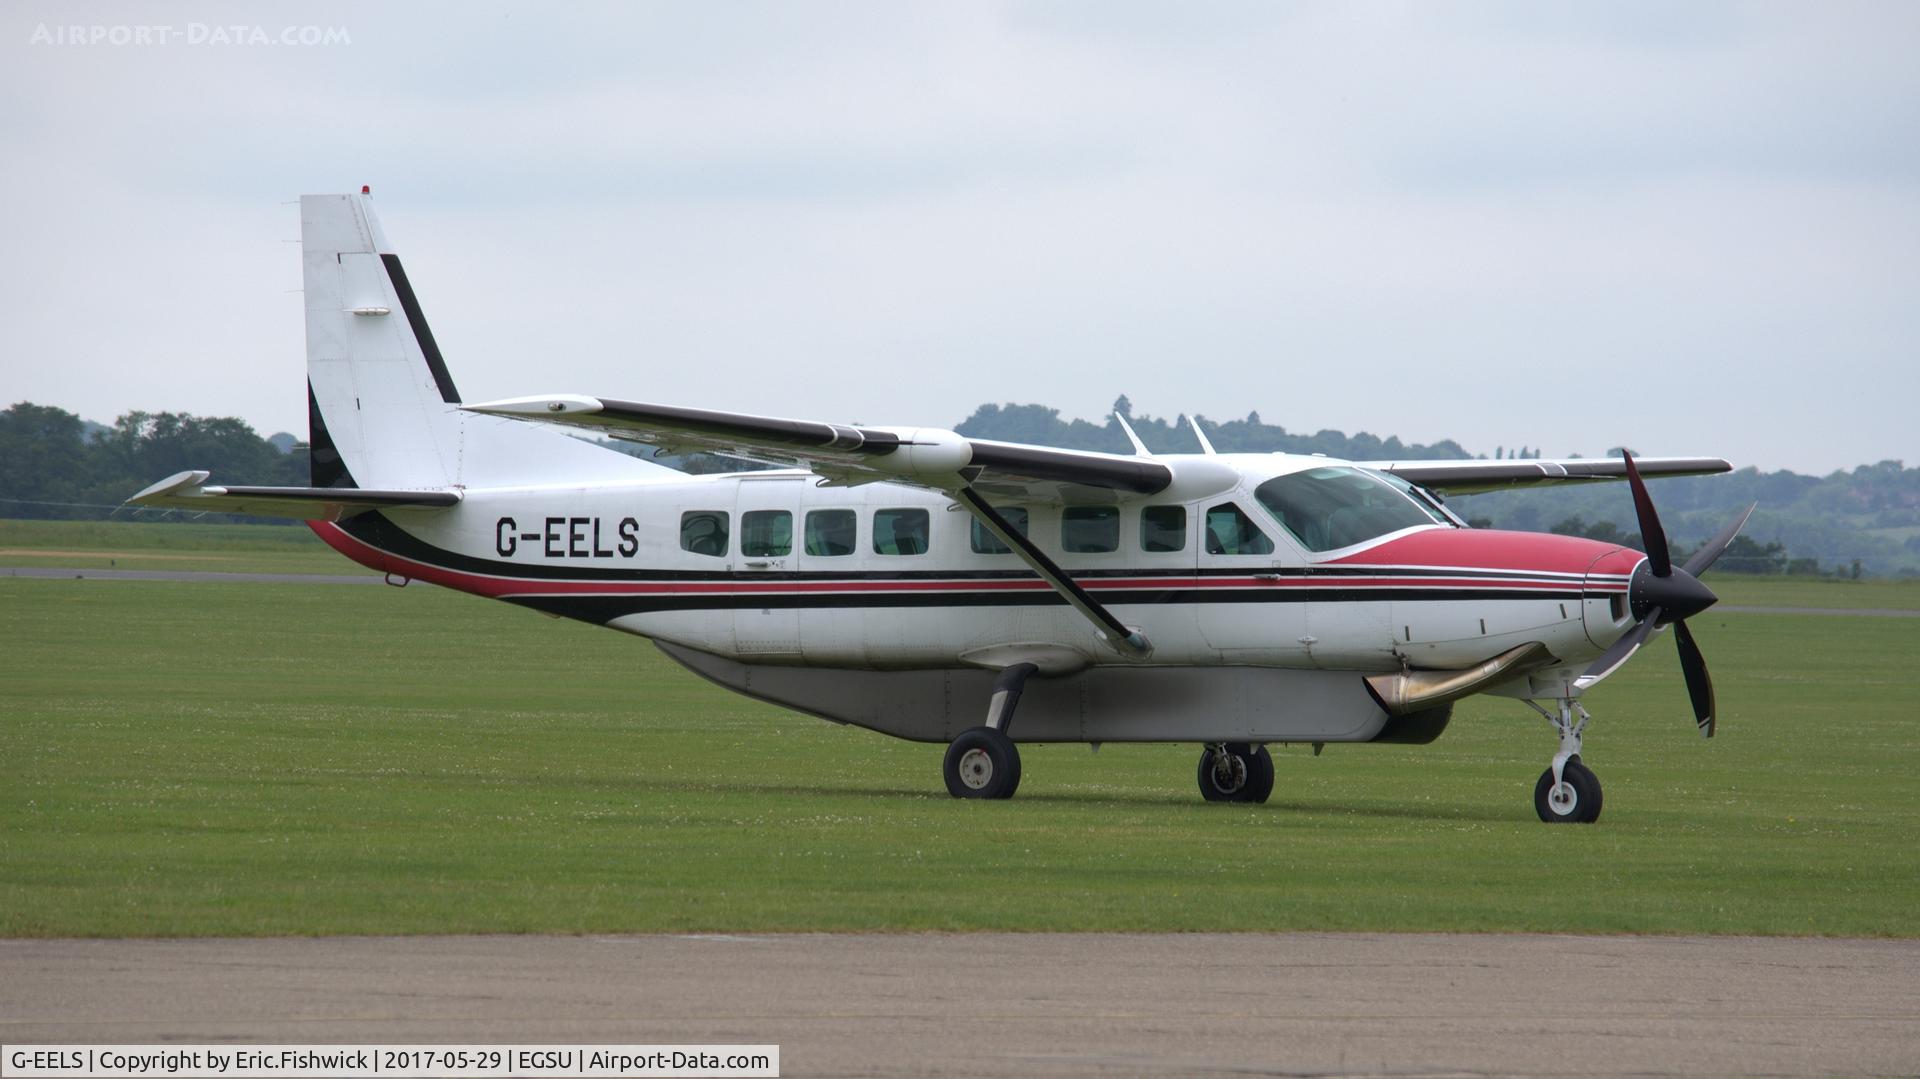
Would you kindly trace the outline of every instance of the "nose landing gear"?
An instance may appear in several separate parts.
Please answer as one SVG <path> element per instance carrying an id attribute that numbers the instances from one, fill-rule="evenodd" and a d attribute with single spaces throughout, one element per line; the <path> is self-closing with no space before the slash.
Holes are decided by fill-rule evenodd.
<path id="1" fill-rule="evenodd" d="M 1599 818 L 1602 807 L 1602 788 L 1595 774 L 1581 762 L 1582 732 L 1592 716 L 1576 701 L 1569 698 L 1559 700 L 1557 712 L 1551 712 L 1531 700 L 1525 701 L 1554 726 L 1560 737 L 1560 747 L 1550 766 L 1537 781 L 1534 794 L 1536 812 L 1542 821 L 1548 823 L 1593 823 Z"/>

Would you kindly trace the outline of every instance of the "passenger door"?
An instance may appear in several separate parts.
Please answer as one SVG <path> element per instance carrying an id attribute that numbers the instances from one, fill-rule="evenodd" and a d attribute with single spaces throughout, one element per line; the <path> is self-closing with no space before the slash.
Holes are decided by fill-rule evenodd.
<path id="1" fill-rule="evenodd" d="M 804 477 L 745 477 L 737 482 L 735 526 L 737 531 L 734 571 L 741 590 L 741 605 L 734 609 L 735 648 L 742 658 L 796 656 L 800 653 L 799 612 L 791 604 L 793 593 L 773 591 L 770 587 L 792 580 L 795 565 L 800 503 L 805 481 Z"/>
<path id="2" fill-rule="evenodd" d="M 1264 665 L 1305 666 L 1309 658 L 1306 595 L 1298 572 L 1304 561 L 1289 540 L 1277 540 L 1241 500 L 1227 499 L 1200 505 L 1200 575 L 1202 586 L 1198 591 L 1198 615 L 1202 636 L 1224 661 Z"/>

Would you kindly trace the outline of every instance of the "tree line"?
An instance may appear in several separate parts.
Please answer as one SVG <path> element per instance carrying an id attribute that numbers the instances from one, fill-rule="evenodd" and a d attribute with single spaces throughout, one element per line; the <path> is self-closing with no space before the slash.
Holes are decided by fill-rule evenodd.
<path id="1" fill-rule="evenodd" d="M 1920 576 L 1920 470 L 1885 461 L 1819 477 L 1786 471 L 1764 472 L 1749 467 L 1727 475 L 1657 480 L 1650 487 L 1674 548 L 1702 543 L 1753 502 L 1760 506 L 1744 531 L 1715 567 L 1717 571 L 1842 576 Z M 1600 483 L 1454 497 L 1449 503 L 1464 518 L 1481 526 L 1579 535 L 1639 547 L 1638 526 L 1626 485 Z M 1211 443 L 1219 452 L 1319 453 L 1349 460 L 1459 459 L 1476 457 L 1451 438 L 1428 445 L 1402 443 L 1398 438 L 1323 429 L 1311 434 L 1290 432 L 1251 413 L 1241 420 L 1199 420 Z M 1134 452 L 1118 422 L 1110 417 L 1103 423 L 1060 419 L 1059 410 L 1040 404 L 982 404 L 955 430 L 966 436 L 1123 454 Z M 1113 406 L 1154 453 L 1192 453 L 1201 448 L 1187 423 L 1135 414 L 1124 395 Z M 1538 448 L 1498 448 L 1498 457 L 1531 459 L 1544 456 Z"/>
<path id="2" fill-rule="evenodd" d="M 0 413 L 0 516 L 20 518 L 98 519 L 145 486 L 178 472 L 193 468 L 209 470 L 224 483 L 305 486 L 308 482 L 307 456 L 303 447 L 290 452 L 261 437 L 243 420 L 227 417 L 199 417 L 184 413 L 131 411 L 108 426 L 90 425 L 76 415 L 57 408 L 21 402 Z M 256 520 L 218 515 L 221 520 Z"/>
<path id="3" fill-rule="evenodd" d="M 1920 471 L 1895 460 L 1819 476 L 1748 468 L 1723 476 L 1665 479 L 1651 485 L 1670 539 L 1677 546 L 1702 543 L 1751 502 L 1760 509 L 1716 569 L 1744 572 L 1854 576 L 1920 576 Z M 309 482 L 306 449 L 284 434 L 265 440 L 241 419 L 168 412 L 129 412 L 104 427 L 57 408 L 21 402 L 0 413 L 0 517 L 98 518 L 114 511 L 127 497 L 159 479 L 190 468 L 208 469 L 222 483 L 302 486 Z M 1450 504 L 1463 517 L 1480 526 L 1574 534 L 1638 547 L 1637 523 L 1623 484 L 1595 484 L 1455 497 Z M 1221 452 L 1319 453 L 1349 460 L 1473 458 L 1453 439 L 1426 445 L 1333 430 L 1294 434 L 1253 414 L 1231 421 L 1200 420 L 1211 444 Z M 1133 448 L 1117 421 L 1061 420 L 1058 410 L 1040 404 L 988 404 L 980 406 L 955 429 L 971 437 L 1128 454 Z M 1176 420 L 1135 414 L 1124 395 L 1114 405 L 1152 451 L 1166 453 L 1199 452 L 1191 427 Z M 706 455 L 658 459 L 686 471 L 738 470 L 752 466 Z M 1499 449 L 1504 457 L 1541 457 L 1539 448 Z M 650 450 L 623 444 L 613 448 L 651 454 Z"/>

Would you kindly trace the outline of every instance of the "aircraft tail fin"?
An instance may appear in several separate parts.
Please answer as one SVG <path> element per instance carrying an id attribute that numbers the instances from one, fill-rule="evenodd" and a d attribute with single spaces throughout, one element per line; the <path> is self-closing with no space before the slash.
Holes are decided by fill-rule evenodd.
<path id="1" fill-rule="evenodd" d="M 311 483 L 318 488 L 355 487 L 404 490 L 632 480 L 672 474 L 668 469 L 546 429 L 461 411 L 459 392 L 400 259 L 385 238 L 367 193 L 301 197 L 303 274 L 308 365 Z"/>

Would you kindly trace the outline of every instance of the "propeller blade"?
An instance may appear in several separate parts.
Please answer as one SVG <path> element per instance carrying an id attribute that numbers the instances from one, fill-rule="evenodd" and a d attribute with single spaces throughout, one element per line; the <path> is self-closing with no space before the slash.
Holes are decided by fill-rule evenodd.
<path id="1" fill-rule="evenodd" d="M 1635 507 L 1642 540 L 1654 576 L 1663 578 L 1671 575 L 1672 565 L 1667 540 L 1652 501 L 1630 453 L 1623 450 L 1623 457 Z"/>
<path id="2" fill-rule="evenodd" d="M 1584 690 L 1599 682 L 1627 661 L 1641 647 L 1657 625 L 1662 610 L 1657 606 L 1650 610 L 1645 618 L 1610 646 L 1574 683 L 1575 689 Z"/>
<path id="3" fill-rule="evenodd" d="M 1691 633 L 1683 622 L 1675 622 L 1674 627 L 1680 661 L 1699 727 L 1703 737 L 1712 738 L 1715 728 L 1715 700 L 1713 686 L 1703 658 Z"/>
<path id="4" fill-rule="evenodd" d="M 1683 567 L 1684 572 L 1697 577 L 1713 565 L 1738 534 L 1757 507 L 1757 502 L 1750 506 L 1725 529 L 1692 555 Z"/>

